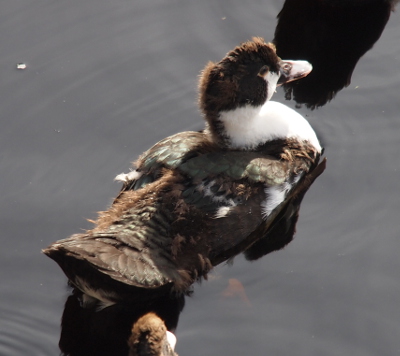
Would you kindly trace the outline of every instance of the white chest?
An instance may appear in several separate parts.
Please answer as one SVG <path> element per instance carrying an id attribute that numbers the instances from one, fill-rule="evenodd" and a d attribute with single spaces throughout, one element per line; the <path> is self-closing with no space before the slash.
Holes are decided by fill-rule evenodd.
<path id="1" fill-rule="evenodd" d="M 321 147 L 314 131 L 306 119 L 301 115 L 292 109 L 278 102 L 269 101 L 261 107 L 254 107 L 249 105 L 233 110 L 220 113 L 220 119 L 224 125 L 226 134 L 230 139 L 232 148 L 239 148 L 250 149 L 266 142 L 278 139 L 296 138 L 302 141 L 309 141 L 320 153 Z"/>

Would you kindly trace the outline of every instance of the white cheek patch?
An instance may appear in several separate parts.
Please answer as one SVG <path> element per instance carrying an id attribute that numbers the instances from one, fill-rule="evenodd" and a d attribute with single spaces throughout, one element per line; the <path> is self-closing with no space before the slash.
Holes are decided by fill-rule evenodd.
<path id="1" fill-rule="evenodd" d="M 265 77 L 265 81 L 266 79 L 268 89 L 267 96 L 267 101 L 271 99 L 272 95 L 275 93 L 277 85 L 277 83 L 280 77 L 280 73 L 268 72 L 266 76 Z"/>

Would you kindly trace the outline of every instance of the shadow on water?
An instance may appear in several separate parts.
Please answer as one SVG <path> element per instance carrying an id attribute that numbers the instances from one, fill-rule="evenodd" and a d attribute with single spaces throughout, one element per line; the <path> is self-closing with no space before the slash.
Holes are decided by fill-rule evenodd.
<path id="1" fill-rule="evenodd" d="M 310 108 L 320 107 L 332 100 L 337 92 L 350 84 L 352 74 L 360 58 L 371 48 L 381 35 L 395 3 L 387 1 L 330 1 L 308 0 L 304 1 L 286 0 L 278 18 L 274 41 L 277 47 L 277 53 L 282 58 L 309 60 L 313 65 L 313 72 L 305 79 L 285 85 L 286 97 Z M 134 307 L 126 306 L 122 303 L 100 310 L 81 307 L 82 300 L 80 291 L 74 290 L 67 300 L 62 320 L 62 329 L 59 347 L 65 355 L 128 355 L 129 348 L 126 340 L 130 337 L 132 328 L 139 318 L 150 312 L 155 312 L 162 319 L 169 330 L 174 332 L 184 305 L 184 296 L 164 296 Z M 233 251 L 215 264 L 222 262 L 245 250 L 245 255 L 248 260 L 254 260 L 281 248 L 292 240 L 295 232 L 301 203 L 304 195 L 314 180 L 325 168 L 324 163 L 315 176 L 311 177 L 308 185 L 296 193 L 276 219 L 274 224 L 264 231 L 256 231 L 262 237 L 249 248 L 245 245 Z"/>

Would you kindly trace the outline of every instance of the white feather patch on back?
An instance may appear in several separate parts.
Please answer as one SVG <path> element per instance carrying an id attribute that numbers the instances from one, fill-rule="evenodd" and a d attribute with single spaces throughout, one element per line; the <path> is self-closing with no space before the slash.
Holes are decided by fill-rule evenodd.
<path id="1" fill-rule="evenodd" d="M 218 208 L 217 212 L 214 217 L 216 219 L 226 217 L 229 213 L 232 207 L 230 206 L 223 206 L 219 208 Z"/>
<path id="2" fill-rule="evenodd" d="M 136 171 L 132 171 L 126 174 L 124 173 L 122 173 L 118 175 L 114 178 L 114 181 L 117 181 L 126 182 L 139 179 L 142 175 L 142 173 L 135 170 Z"/>
<path id="3" fill-rule="evenodd" d="M 206 184 L 202 183 L 198 185 L 197 190 L 202 193 L 206 197 L 210 197 L 212 201 L 222 206 L 218 207 L 216 213 L 213 218 L 217 219 L 222 218 L 227 216 L 233 207 L 237 206 L 236 202 L 232 198 L 227 198 L 224 194 L 218 195 L 214 194 L 211 189 L 214 186 L 215 182 L 214 180 Z"/>
<path id="4" fill-rule="evenodd" d="M 198 191 L 203 193 L 204 196 L 208 196 L 211 197 L 212 201 L 216 203 L 220 203 L 224 205 L 225 206 L 231 207 L 236 206 L 236 204 L 233 200 L 229 198 L 229 199 L 224 195 L 223 194 L 219 195 L 214 194 L 211 189 L 212 187 L 215 183 L 215 181 L 213 180 L 207 184 L 201 183 L 197 188 Z"/>

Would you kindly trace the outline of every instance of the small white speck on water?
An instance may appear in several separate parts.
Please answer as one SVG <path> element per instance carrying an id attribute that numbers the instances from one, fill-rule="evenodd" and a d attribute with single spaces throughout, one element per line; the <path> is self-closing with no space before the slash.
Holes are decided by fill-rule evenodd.
<path id="1" fill-rule="evenodd" d="M 27 65 L 24 63 L 17 63 L 16 69 L 17 68 L 19 70 L 23 70 L 27 68 Z"/>

